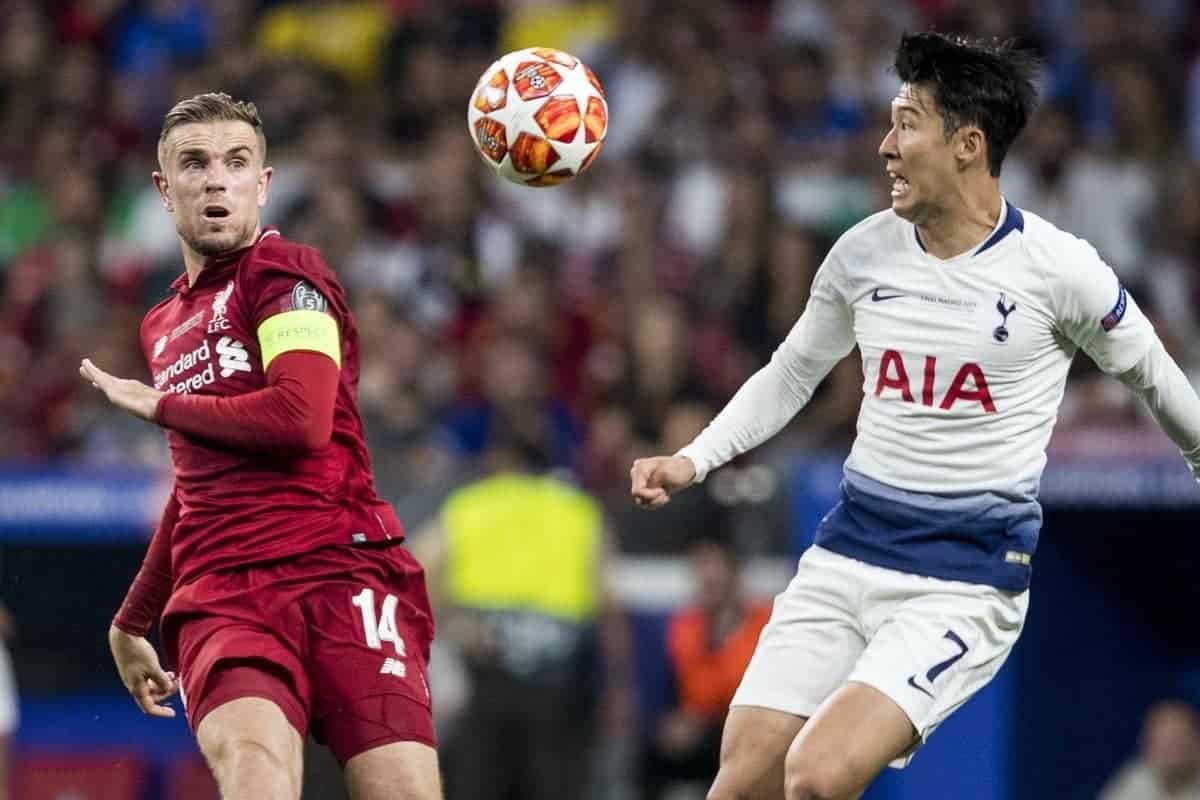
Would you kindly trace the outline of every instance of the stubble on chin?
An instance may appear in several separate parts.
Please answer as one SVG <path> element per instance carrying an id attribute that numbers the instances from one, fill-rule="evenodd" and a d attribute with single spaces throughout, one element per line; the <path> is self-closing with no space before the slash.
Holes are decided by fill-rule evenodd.
<path id="1" fill-rule="evenodd" d="M 186 235 L 182 236 L 191 250 L 204 257 L 213 257 L 237 249 L 244 236 L 244 232 L 236 234 L 232 232 L 206 236 Z"/>

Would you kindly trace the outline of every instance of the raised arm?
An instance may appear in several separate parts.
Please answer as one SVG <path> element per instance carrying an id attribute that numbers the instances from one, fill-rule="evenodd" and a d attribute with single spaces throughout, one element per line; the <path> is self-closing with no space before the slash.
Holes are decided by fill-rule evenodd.
<path id="1" fill-rule="evenodd" d="M 827 258 L 814 279 L 809 301 L 802 315 L 767 364 L 749 378 L 725 407 L 697 438 L 673 457 L 638 459 L 632 470 L 632 495 L 643 505 L 657 506 L 666 503 L 671 493 L 706 478 L 708 473 L 767 440 L 783 428 L 809 401 L 817 386 L 836 364 L 852 350 L 855 342 L 851 310 L 844 296 L 843 268 L 836 256 L 836 248 Z"/>

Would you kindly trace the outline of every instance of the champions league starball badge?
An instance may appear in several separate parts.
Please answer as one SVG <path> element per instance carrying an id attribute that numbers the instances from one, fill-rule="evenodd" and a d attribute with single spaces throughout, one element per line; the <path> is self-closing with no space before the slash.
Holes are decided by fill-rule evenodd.
<path id="1" fill-rule="evenodd" d="M 306 281 L 300 281 L 293 288 L 291 300 L 293 310 L 307 310 L 323 312 L 329 307 L 325 298 L 319 291 Z"/>
<path id="2" fill-rule="evenodd" d="M 1001 323 L 994 329 L 993 334 L 994 339 L 998 342 L 1004 343 L 1009 338 L 1009 332 L 1006 326 L 1007 318 L 1016 308 L 1016 304 L 1007 305 L 1005 293 L 1001 293 L 998 301 L 996 307 L 1002 318 Z"/>

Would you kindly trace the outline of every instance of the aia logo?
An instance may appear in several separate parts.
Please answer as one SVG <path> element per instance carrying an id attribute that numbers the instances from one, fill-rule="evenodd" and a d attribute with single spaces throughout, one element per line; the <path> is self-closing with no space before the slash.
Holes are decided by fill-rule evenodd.
<path id="1" fill-rule="evenodd" d="M 956 402 L 977 402 L 988 413 L 996 413 L 996 408 L 986 378 L 980 365 L 971 361 L 962 365 L 955 374 L 946 393 L 936 405 L 943 410 L 951 410 Z M 881 397 L 885 389 L 899 390 L 901 399 L 906 402 L 915 402 L 906 366 L 900 353 L 894 350 L 885 350 L 880 361 L 875 395 Z M 931 407 L 935 405 L 934 389 L 937 372 L 937 357 L 929 355 L 924 357 L 921 404 Z"/>

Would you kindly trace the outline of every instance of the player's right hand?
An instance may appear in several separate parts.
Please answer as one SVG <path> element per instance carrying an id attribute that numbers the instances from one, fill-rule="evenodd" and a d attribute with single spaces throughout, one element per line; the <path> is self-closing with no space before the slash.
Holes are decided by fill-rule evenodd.
<path id="1" fill-rule="evenodd" d="M 155 648 L 143 637 L 133 636 L 113 626 L 109 632 L 109 645 L 121 680 L 142 711 L 152 716 L 171 719 L 177 715 L 172 707 L 162 704 L 178 690 L 178 682 L 174 673 L 163 671 Z"/>
<path id="2" fill-rule="evenodd" d="M 696 472 L 693 462 L 685 456 L 675 455 L 639 459 L 635 460 L 631 472 L 631 494 L 636 504 L 651 508 L 658 508 L 669 502 L 672 494 L 687 487 L 695 480 Z"/>

